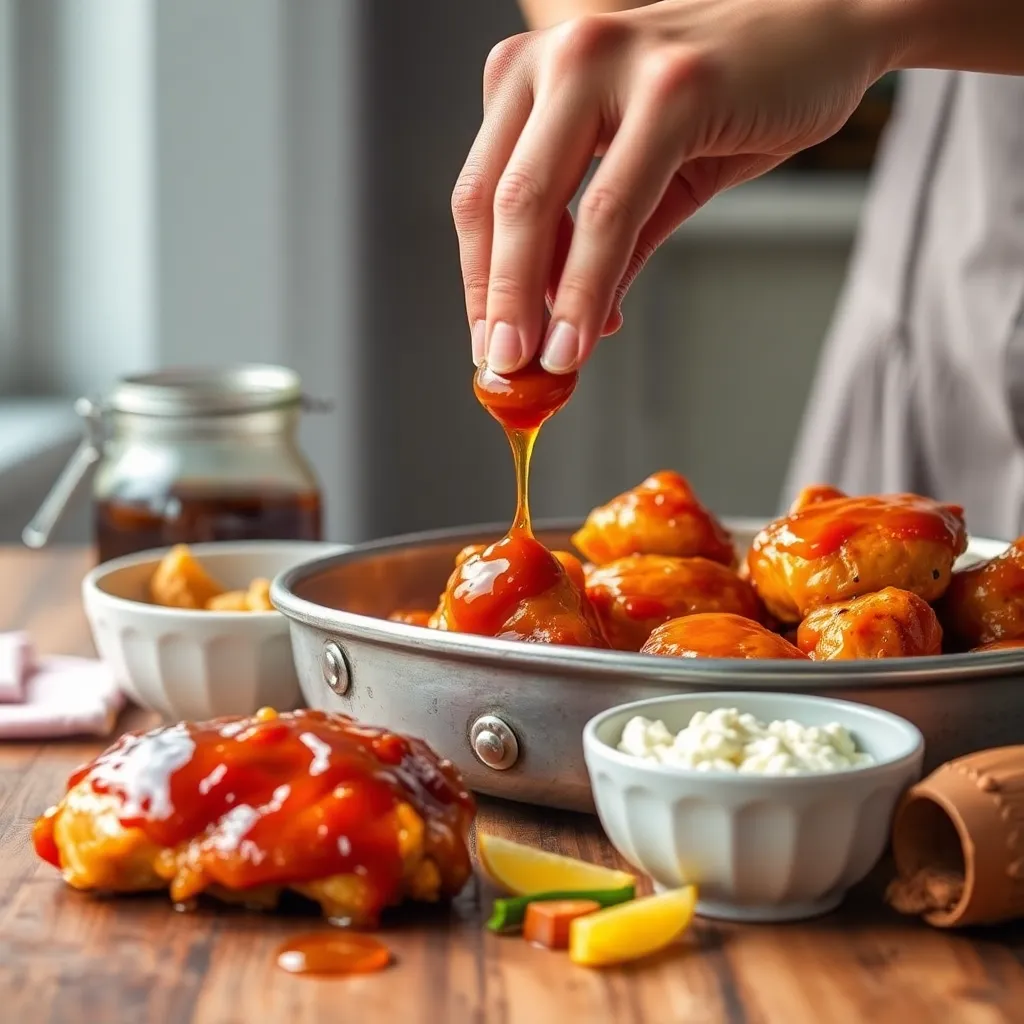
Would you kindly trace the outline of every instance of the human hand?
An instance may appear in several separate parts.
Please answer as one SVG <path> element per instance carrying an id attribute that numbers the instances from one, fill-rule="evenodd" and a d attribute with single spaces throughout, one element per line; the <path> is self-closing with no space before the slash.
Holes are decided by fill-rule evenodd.
<path id="1" fill-rule="evenodd" d="M 543 365 L 552 372 L 568 372 L 585 362 L 599 338 L 621 327 L 621 304 L 628 288 L 653 252 L 676 228 L 717 192 L 766 172 L 796 152 L 828 138 L 844 124 L 869 86 L 888 69 L 892 49 L 872 17 L 873 0 L 665 0 L 638 10 L 582 18 L 506 40 L 493 48 L 484 71 L 484 120 L 453 192 L 452 207 L 459 240 L 474 359 L 504 373 L 521 368 L 541 350 Z M 582 195 L 575 224 L 567 209 L 595 156 L 603 159 Z"/>

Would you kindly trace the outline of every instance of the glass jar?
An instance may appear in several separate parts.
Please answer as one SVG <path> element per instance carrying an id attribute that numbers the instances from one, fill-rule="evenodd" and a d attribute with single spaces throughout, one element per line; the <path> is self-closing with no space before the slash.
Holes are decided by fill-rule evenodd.
<path id="1" fill-rule="evenodd" d="M 180 543 L 261 539 L 322 540 L 321 496 L 316 476 L 297 444 L 296 434 L 302 411 L 309 406 L 296 373 L 282 367 L 251 365 L 213 369 L 171 370 L 123 379 L 104 401 L 79 400 L 75 407 L 86 423 L 86 437 L 22 538 L 30 547 L 44 546 L 52 529 L 85 472 L 97 462 L 93 483 L 94 535 L 100 562 L 137 551 Z"/>

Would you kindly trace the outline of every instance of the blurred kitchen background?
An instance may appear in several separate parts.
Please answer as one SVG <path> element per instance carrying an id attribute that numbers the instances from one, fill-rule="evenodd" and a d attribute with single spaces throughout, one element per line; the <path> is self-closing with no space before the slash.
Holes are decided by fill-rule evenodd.
<path id="1" fill-rule="evenodd" d="M 323 481 L 331 539 L 356 540 L 430 527 L 508 519 L 514 502 L 511 464 L 502 435 L 472 398 L 470 351 L 449 201 L 452 186 L 479 122 L 481 69 L 492 44 L 524 27 L 513 0 L 103 0 L 0 0 L 0 542 L 14 542 L 80 437 L 72 399 L 106 391 L 118 376 L 171 365 L 266 361 L 295 367 L 313 396 L 334 401 L 334 412 L 308 417 L 303 442 Z M 626 300 L 626 327 L 600 347 L 568 408 L 545 429 L 538 448 L 532 498 L 539 516 L 580 514 L 658 468 L 675 467 L 691 477 L 702 497 L 722 514 L 771 514 L 851 248 L 874 146 L 891 104 L 891 82 L 882 82 L 841 135 L 777 173 L 719 197 L 667 242 Z M 88 539 L 88 488 L 83 488 L 55 537 L 59 542 Z"/>

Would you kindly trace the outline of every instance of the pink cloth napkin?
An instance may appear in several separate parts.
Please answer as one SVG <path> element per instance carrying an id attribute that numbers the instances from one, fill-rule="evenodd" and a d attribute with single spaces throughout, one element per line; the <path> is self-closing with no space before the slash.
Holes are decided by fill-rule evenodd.
<path id="1" fill-rule="evenodd" d="M 0 634 L 0 704 L 13 703 L 21 703 L 25 697 L 26 684 L 33 667 L 33 651 L 27 635 L 22 632 Z"/>
<path id="2" fill-rule="evenodd" d="M 105 737 L 112 732 L 125 699 L 108 667 L 98 660 L 61 656 L 35 657 L 26 640 L 30 670 L 26 675 L 21 703 L 0 703 L 0 739 L 38 739 L 91 734 Z M 9 635 L 0 635 L 0 660 L 10 639 Z"/>

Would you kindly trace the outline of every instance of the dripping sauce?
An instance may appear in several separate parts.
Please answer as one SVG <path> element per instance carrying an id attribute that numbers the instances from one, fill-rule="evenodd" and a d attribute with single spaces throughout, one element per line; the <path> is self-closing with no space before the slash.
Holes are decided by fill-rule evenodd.
<path id="1" fill-rule="evenodd" d="M 962 508 L 914 495 L 889 495 L 826 500 L 815 503 L 779 521 L 763 532 L 754 541 L 755 551 L 769 547 L 807 560 L 833 554 L 863 528 L 878 530 L 897 541 L 917 540 L 947 545 L 960 553 L 966 548 L 966 538 Z"/>
<path id="2" fill-rule="evenodd" d="M 569 401 L 578 380 L 578 372 L 561 375 L 547 373 L 536 360 L 524 369 L 509 375 L 497 374 L 483 364 L 474 377 L 474 393 L 483 406 L 504 429 L 513 455 L 517 494 L 515 515 L 511 527 L 500 541 L 460 558 L 444 596 L 452 627 L 459 631 L 507 638 L 590 646 L 606 646 L 600 625 L 584 594 L 582 565 L 566 551 L 554 555 L 534 537 L 529 506 L 529 473 L 533 449 L 541 426 Z M 533 601 L 533 609 L 523 603 Z"/>

